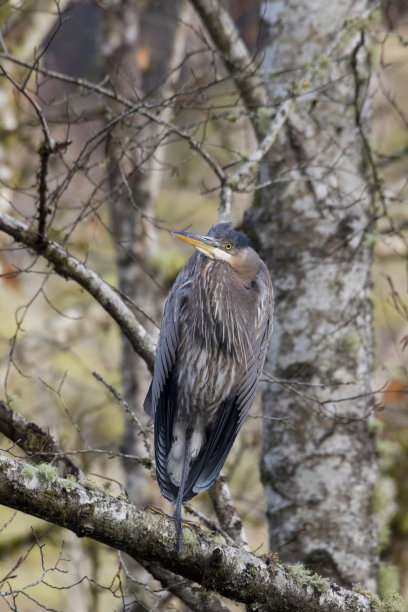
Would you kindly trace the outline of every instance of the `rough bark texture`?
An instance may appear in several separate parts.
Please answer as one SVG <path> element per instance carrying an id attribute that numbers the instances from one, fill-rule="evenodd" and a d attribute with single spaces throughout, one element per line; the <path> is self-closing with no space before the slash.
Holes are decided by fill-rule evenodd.
<path id="1" fill-rule="evenodd" d="M 82 472 L 59 448 L 51 436 L 35 424 L 29 421 L 22 415 L 8 407 L 4 402 L 0 399 L 0 431 L 29 455 L 31 461 L 44 464 L 40 469 L 41 476 L 56 474 L 52 470 L 52 466 L 46 466 L 43 462 L 49 462 L 62 468 L 59 472 L 64 476 L 83 476 Z M 181 578 L 156 563 L 138 559 L 139 563 L 165 588 L 176 596 L 191 609 L 198 610 L 220 612 L 227 612 L 229 609 L 215 593 L 208 593 L 202 589 L 198 589 L 196 584 Z M 81 553 L 73 532 L 64 537 L 64 542 L 71 540 L 73 546 L 69 547 L 69 555 L 74 573 L 79 582 L 82 578 L 86 562 Z M 15 547 L 32 544 L 35 538 L 30 531 L 30 536 L 25 535 L 13 541 L 14 545 L 12 549 L 2 546 L 0 552 L 3 557 L 14 552 Z M 77 597 L 76 610 L 88 610 L 89 606 L 85 600 L 89 597 L 89 592 L 81 592 Z M 69 488 L 75 488 L 74 480 L 70 480 L 65 486 Z M 30 474 L 30 467 L 26 467 L 25 473 Z M 78 563 L 73 563 L 75 557 Z M 30 477 L 35 477 L 33 472 Z"/>
<path id="2" fill-rule="evenodd" d="M 199 544 L 195 534 L 188 529 L 184 529 L 184 545 L 180 557 L 175 553 L 176 531 L 174 521 L 168 517 L 139 510 L 128 503 L 95 490 L 87 489 L 71 480 L 55 478 L 50 473 L 46 476 L 38 468 L 0 456 L 0 503 L 52 522 L 71 530 L 80 537 L 89 537 L 126 552 L 134 558 L 156 563 L 202 585 L 208 590 L 214 590 L 234 600 L 262 606 L 263 610 L 289 610 L 293 612 L 367 612 L 371 609 L 369 598 L 357 593 L 340 588 L 315 576 L 308 576 L 280 565 L 271 558 L 259 558 L 246 551 L 216 543 L 203 534 Z"/>
<path id="3" fill-rule="evenodd" d="M 266 491 L 271 547 L 287 560 L 301 561 L 344 585 L 360 582 L 375 590 L 377 555 L 376 525 L 371 501 L 376 477 L 376 458 L 367 416 L 373 404 L 371 392 L 372 345 L 370 291 L 371 250 L 369 245 L 373 199 L 367 179 L 369 175 L 368 149 L 363 118 L 367 119 L 368 64 L 363 31 L 369 1 L 363 0 L 348 3 L 289 0 L 264 2 L 262 8 L 264 35 L 264 69 L 272 101 L 279 103 L 291 91 L 294 80 L 300 81 L 308 65 L 320 60 L 320 67 L 309 91 L 300 96 L 267 161 L 262 164 L 260 182 L 272 181 L 246 219 L 246 228 L 258 244 L 270 269 L 276 293 L 276 323 L 265 370 L 290 384 L 266 384 L 263 394 L 265 425 L 262 473 Z M 323 54 L 330 43 L 333 47 L 332 59 Z"/>

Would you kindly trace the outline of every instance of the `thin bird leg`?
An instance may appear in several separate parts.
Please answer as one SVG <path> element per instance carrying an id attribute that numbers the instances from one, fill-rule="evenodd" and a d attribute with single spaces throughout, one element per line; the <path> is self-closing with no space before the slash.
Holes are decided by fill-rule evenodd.
<path id="1" fill-rule="evenodd" d="M 190 441 L 186 440 L 183 462 L 182 471 L 179 488 L 176 500 L 176 504 L 175 511 L 173 517 L 176 523 L 177 537 L 177 552 L 179 556 L 182 548 L 183 531 L 182 522 L 182 507 L 185 485 L 187 480 L 189 459 Z"/>

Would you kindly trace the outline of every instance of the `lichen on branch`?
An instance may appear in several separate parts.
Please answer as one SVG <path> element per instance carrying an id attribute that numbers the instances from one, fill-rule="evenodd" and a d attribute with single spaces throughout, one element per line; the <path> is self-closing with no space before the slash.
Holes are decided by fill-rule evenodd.
<path id="1" fill-rule="evenodd" d="M 0 503 L 7 506 L 40 518 L 71 530 L 79 537 L 88 537 L 127 553 L 137 560 L 158 563 L 163 567 L 236 601 L 267 606 L 263 609 L 285 609 L 301 612 L 367 612 L 371 609 L 369 600 L 365 595 L 344 589 L 330 583 L 325 584 L 325 589 L 316 588 L 312 576 L 306 575 L 307 579 L 298 580 L 296 573 L 277 563 L 273 555 L 260 558 L 244 550 L 218 543 L 206 533 L 200 533 L 200 541 L 194 532 L 190 532 L 180 556 L 175 553 L 176 533 L 174 521 L 165 515 L 141 510 L 129 503 L 96 490 L 84 488 L 79 482 L 67 488 L 65 479 L 58 478 L 55 473 L 46 479 L 41 471 L 32 465 L 27 473 L 26 464 L 0 456 Z"/>

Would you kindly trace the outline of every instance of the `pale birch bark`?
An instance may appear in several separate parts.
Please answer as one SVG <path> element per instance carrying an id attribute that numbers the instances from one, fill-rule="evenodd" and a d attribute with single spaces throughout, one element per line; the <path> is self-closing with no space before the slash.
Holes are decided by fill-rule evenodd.
<path id="1" fill-rule="evenodd" d="M 369 245 L 374 197 L 369 182 L 370 173 L 365 125 L 369 111 L 367 97 L 369 69 L 363 29 L 370 2 L 363 0 L 344 3 L 290 0 L 284 3 L 273 0 L 264 2 L 261 8 L 265 42 L 262 69 L 272 100 L 277 104 L 289 94 L 296 79 L 300 82 L 307 66 L 323 57 L 316 79 L 304 90 L 268 158 L 260 167 L 260 183 L 270 182 L 246 218 L 246 228 L 259 245 L 272 276 L 276 294 L 275 328 L 265 369 L 279 379 L 290 380 L 288 385 L 266 383 L 263 394 L 265 420 L 262 474 L 265 486 L 271 547 L 285 559 L 313 565 L 314 570 L 332 577 L 338 584 L 349 585 L 358 581 L 375 590 L 377 559 L 377 541 L 372 499 L 377 470 L 368 416 L 373 405 L 371 381 L 372 347 L 370 289 L 371 250 Z M 325 49 L 338 37 L 331 58 L 324 56 Z"/>

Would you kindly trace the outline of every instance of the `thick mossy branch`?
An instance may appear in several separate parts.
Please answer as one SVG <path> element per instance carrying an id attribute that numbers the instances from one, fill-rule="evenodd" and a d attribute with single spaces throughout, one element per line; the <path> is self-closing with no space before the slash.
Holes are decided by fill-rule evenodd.
<path id="1" fill-rule="evenodd" d="M 330 580 L 327 578 L 314 573 L 309 569 L 305 567 L 302 563 L 299 562 L 292 565 L 285 566 L 290 575 L 300 584 L 305 585 L 309 585 L 316 589 L 320 592 L 326 592 L 330 587 Z"/>
<path id="2" fill-rule="evenodd" d="M 74 280 L 88 292 L 112 317 L 118 324 L 131 343 L 134 349 L 144 360 L 151 371 L 153 371 L 155 350 L 153 342 L 149 334 L 135 318 L 132 312 L 123 302 L 119 295 L 93 271 L 67 252 L 56 242 L 49 240 L 44 240 L 39 246 L 38 239 L 38 233 L 31 230 L 25 225 L 5 213 L 0 213 L 0 230 L 13 237 L 15 241 L 23 244 L 44 257 L 53 267 L 57 274 L 65 278 Z"/>
<path id="3" fill-rule="evenodd" d="M 128 503 L 98 491 L 87 489 L 76 483 L 67 490 L 65 479 L 58 478 L 46 479 L 38 468 L 31 467 L 29 475 L 25 464 L 0 456 L 0 503 L 4 505 L 40 518 L 73 531 L 80 537 L 86 536 L 127 553 L 137 560 L 152 562 L 233 600 L 260 605 L 266 610 L 282 609 L 303 612 L 333 611 L 367 612 L 371 609 L 368 598 L 363 595 L 329 584 L 324 591 L 308 583 L 296 580 L 289 571 L 269 558 L 261 559 L 246 551 L 219 544 L 203 535 L 200 544 L 194 533 L 194 544 L 185 542 L 180 557 L 175 552 L 176 537 L 174 521 L 164 515 L 142 511 Z"/>

